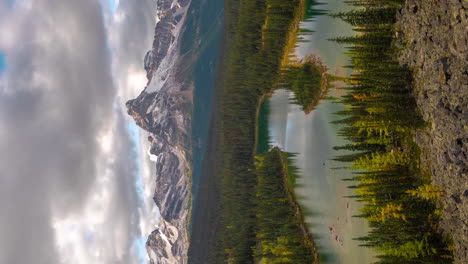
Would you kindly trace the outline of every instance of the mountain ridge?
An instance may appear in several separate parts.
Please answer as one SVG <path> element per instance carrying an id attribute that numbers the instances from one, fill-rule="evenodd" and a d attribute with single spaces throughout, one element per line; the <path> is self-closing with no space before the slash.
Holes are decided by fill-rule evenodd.
<path id="1" fill-rule="evenodd" d="M 161 216 L 157 227 L 148 237 L 146 248 L 151 264 L 162 264 L 187 263 L 188 239 L 188 226 L 191 203 L 190 165 L 191 147 L 191 118 L 190 111 L 192 104 L 193 83 L 188 81 L 181 67 L 180 44 L 180 39 L 187 12 L 191 2 L 190 0 L 158 0 L 156 9 L 157 21 L 155 28 L 155 35 L 152 48 L 145 56 L 144 63 L 148 81 L 147 85 L 137 98 L 127 101 L 126 105 L 128 114 L 133 117 L 137 125 L 149 133 L 148 139 L 150 143 L 149 153 L 157 156 L 156 167 L 156 188 L 153 198 L 160 211 Z"/>

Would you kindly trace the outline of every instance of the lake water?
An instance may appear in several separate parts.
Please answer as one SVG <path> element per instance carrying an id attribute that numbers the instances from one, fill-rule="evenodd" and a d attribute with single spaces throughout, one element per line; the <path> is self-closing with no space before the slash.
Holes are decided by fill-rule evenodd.
<path id="1" fill-rule="evenodd" d="M 315 240 L 324 263 L 339 263 L 354 264 L 373 263 L 374 255 L 370 249 L 358 246 L 359 242 L 352 239 L 366 234 L 369 229 L 364 219 L 351 217 L 359 213 L 360 204 L 352 199 L 344 196 L 353 195 L 353 191 L 346 187 L 351 184 L 342 180 L 351 176 L 350 170 L 338 170 L 333 168 L 347 166 L 344 164 L 330 160 L 338 154 L 332 147 L 348 143 L 337 135 L 338 126 L 329 122 L 339 118 L 333 114 L 344 107 L 329 100 L 322 100 L 315 110 L 305 116 L 300 107 L 290 102 L 291 94 L 284 90 L 277 90 L 269 100 L 268 126 L 270 139 L 274 145 L 279 145 L 284 151 L 298 153 L 294 164 L 300 169 L 300 177 L 297 181 L 299 185 L 296 189 L 300 203 L 307 213 L 306 221 L 309 226 Z M 296 52 L 299 58 L 312 54 L 319 56 L 329 69 L 329 73 L 340 76 L 346 76 L 351 73 L 342 67 L 348 63 L 348 58 L 344 53 L 344 47 L 328 40 L 334 37 L 354 34 L 351 27 L 341 21 L 324 15 L 326 10 L 332 13 L 351 9 L 340 0 L 330 0 L 326 2 L 310 1 L 314 12 L 309 12 L 309 19 L 302 23 L 301 28 L 315 31 L 305 37 L 309 42 L 301 42 Z M 338 89 L 332 89 L 328 95 L 338 96 L 344 92 Z M 343 84 L 336 83 L 337 88 Z"/>
<path id="2" fill-rule="evenodd" d="M 216 140 L 213 136 L 215 124 L 213 122 L 215 92 L 218 64 L 221 56 L 220 52 L 222 48 L 221 44 L 224 19 L 224 2 L 217 0 L 192 0 L 187 27 L 182 44 L 182 50 L 195 58 L 193 62 L 188 60 L 187 65 L 192 65 L 194 86 L 194 105 L 192 118 L 192 140 L 193 144 L 192 153 L 192 212 L 190 222 L 190 243 L 188 263 L 195 264 L 204 264 L 214 250 L 215 235 L 212 226 L 218 212 L 213 204 L 216 200 L 217 195 L 214 183 L 216 179 L 215 168 L 212 161 L 215 154 Z"/>
<path id="3" fill-rule="evenodd" d="M 194 97 L 194 105 L 192 119 L 192 140 L 193 144 L 192 153 L 192 193 L 194 202 L 193 207 L 195 208 L 196 199 L 195 198 L 199 190 L 199 182 L 202 172 L 203 161 L 205 157 L 211 119 L 217 63 L 219 59 L 223 20 L 223 5 L 222 1 L 214 0 L 192 0 L 189 20 L 186 25 L 187 27 L 183 40 L 182 51 L 187 51 L 187 53 L 196 58 L 193 65 Z"/>

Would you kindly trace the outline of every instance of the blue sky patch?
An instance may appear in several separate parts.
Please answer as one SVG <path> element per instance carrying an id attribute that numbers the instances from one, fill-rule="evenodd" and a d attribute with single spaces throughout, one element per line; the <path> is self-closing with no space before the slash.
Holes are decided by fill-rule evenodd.
<path id="1" fill-rule="evenodd" d="M 0 73 L 4 71 L 5 70 L 7 66 L 6 59 L 6 55 L 2 52 L 0 52 Z"/>
<path id="2" fill-rule="evenodd" d="M 8 8 L 13 8 L 15 1 L 16 0 L 3 0 L 3 1 Z"/>
<path id="3" fill-rule="evenodd" d="M 140 160 L 140 154 L 138 150 L 140 149 L 139 132 L 139 127 L 132 121 L 127 121 L 127 127 L 130 138 L 133 141 L 135 148 L 136 153 L 135 158 L 136 162 L 138 165 L 137 171 L 137 175 L 138 175 L 135 180 L 135 186 L 138 196 L 140 204 L 144 205 L 145 196 L 144 193 L 144 186 L 141 173 L 142 173 L 139 160 Z"/>
<path id="4" fill-rule="evenodd" d="M 133 242 L 133 248 L 135 251 L 137 256 L 140 263 L 144 264 L 148 263 L 147 258 L 147 254 L 145 244 L 146 246 L 146 238 L 142 237 L 138 238 L 136 238 Z"/>
<path id="5" fill-rule="evenodd" d="M 112 13 L 116 13 L 115 12 L 118 6 L 117 5 L 117 0 L 107 0 L 107 4 L 109 9 Z"/>

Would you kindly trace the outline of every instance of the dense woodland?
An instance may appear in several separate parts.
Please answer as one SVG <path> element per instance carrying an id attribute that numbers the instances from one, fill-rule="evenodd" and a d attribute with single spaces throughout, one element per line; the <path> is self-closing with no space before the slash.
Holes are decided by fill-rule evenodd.
<path id="1" fill-rule="evenodd" d="M 290 42 L 290 33 L 294 31 L 302 13 L 301 0 L 225 0 L 225 25 L 226 39 L 225 48 L 226 58 L 223 75 L 224 79 L 221 99 L 221 131 L 221 140 L 220 144 L 222 152 L 219 159 L 223 161 L 219 184 L 221 191 L 221 216 L 217 225 L 218 240 L 216 244 L 219 251 L 214 253 L 211 263 L 253 263 L 256 258 L 264 258 L 265 263 L 311 263 L 296 260 L 292 262 L 282 258 L 275 260 L 274 256 L 268 256 L 276 249 L 270 248 L 270 253 L 266 253 L 270 242 L 260 241 L 258 235 L 263 232 L 259 229 L 260 208 L 257 197 L 259 178 L 255 172 L 254 159 L 256 140 L 256 119 L 257 107 L 262 96 L 271 92 L 279 78 L 286 48 Z M 297 238 L 290 233 L 287 244 L 296 242 Z M 293 226 L 285 227 L 294 229 L 294 221 Z M 278 221 L 272 218 L 270 222 Z M 260 244 L 264 245 L 259 251 Z"/>
<path id="2" fill-rule="evenodd" d="M 291 32 L 296 31 L 297 22 L 303 14 L 303 0 L 225 0 L 225 58 L 219 111 L 220 115 L 219 136 L 220 155 L 217 160 L 221 169 L 217 184 L 221 190 L 220 201 L 220 215 L 215 225 L 217 236 L 215 250 L 208 263 L 314 263 L 314 252 L 310 237 L 305 236 L 293 201 L 293 180 L 288 178 L 281 152 L 275 149 L 268 152 L 267 142 L 256 142 L 256 115 L 261 98 L 277 88 L 288 88 L 296 93 L 296 102 L 306 108 L 309 103 L 316 99 L 320 90 L 319 72 L 308 64 L 284 67 L 285 52 L 291 45 Z M 355 197 L 364 203 L 360 217 L 366 217 L 372 229 L 367 236 L 359 238 L 363 246 L 374 247 L 379 253 L 379 263 L 450 263 L 452 258 L 450 248 L 437 231 L 437 225 L 440 212 L 437 208 L 440 191 L 429 180 L 419 168 L 418 148 L 412 141 L 412 132 L 425 125 L 417 113 L 414 101 L 410 96 L 411 72 L 398 64 L 392 57 L 395 52 L 392 48 L 394 16 L 402 0 L 351 0 L 345 1 L 359 8 L 354 11 L 333 15 L 353 25 L 358 34 L 352 37 L 340 37 L 333 40 L 348 46 L 348 53 L 352 60 L 351 67 L 357 72 L 348 79 L 347 92 L 339 101 L 347 107 L 337 114 L 343 116 L 341 134 L 353 143 L 335 149 L 352 150 L 352 154 L 335 157 L 339 161 L 350 162 L 356 176 L 349 180 L 356 191 Z M 267 133 L 265 121 L 259 120 L 259 134 Z M 255 158 L 256 152 L 263 153 Z"/>
<path id="3" fill-rule="evenodd" d="M 360 8 L 350 12 L 333 15 L 354 26 L 357 36 L 337 38 L 333 40 L 347 45 L 352 62 L 351 66 L 357 73 L 353 74 L 347 82 L 347 95 L 340 99 L 346 109 L 337 113 L 344 118 L 337 123 L 345 124 L 340 133 L 353 143 L 336 149 L 352 150 L 354 154 L 340 156 L 335 159 L 350 163 L 356 174 L 351 180 L 356 191 L 356 198 L 364 204 L 360 217 L 366 218 L 370 224 L 371 230 L 367 236 L 359 238 L 363 246 L 373 247 L 379 254 L 379 263 L 452 263 L 452 254 L 449 246 L 437 231 L 438 220 L 442 211 L 437 206 L 441 191 L 430 183 L 430 179 L 419 167 L 419 150 L 412 140 L 413 132 L 425 125 L 416 110 L 416 105 L 410 94 L 411 78 L 412 74 L 409 70 L 400 66 L 392 57 L 397 51 L 391 47 L 394 35 L 393 26 L 397 10 L 404 1 L 388 0 L 356 0 L 347 2 Z"/>
<path id="4" fill-rule="evenodd" d="M 296 168 L 292 166 L 292 154 L 281 152 L 277 147 L 270 151 L 260 155 L 256 156 L 255 169 L 257 177 L 257 184 L 255 190 L 255 205 L 254 210 L 256 214 L 256 224 L 255 228 L 256 242 L 256 246 L 254 249 L 254 263 L 314 263 L 314 246 L 302 218 L 302 213 L 299 213 L 300 208 L 295 199 L 293 190 L 296 174 Z"/>

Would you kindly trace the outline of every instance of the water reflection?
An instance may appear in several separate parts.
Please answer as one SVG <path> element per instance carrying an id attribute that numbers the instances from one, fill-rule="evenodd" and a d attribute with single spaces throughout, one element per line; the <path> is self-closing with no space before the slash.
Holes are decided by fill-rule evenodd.
<path id="1" fill-rule="evenodd" d="M 339 263 L 356 264 L 371 263 L 373 259 L 373 254 L 368 248 L 358 247 L 358 242 L 352 239 L 366 234 L 368 228 L 365 221 L 351 216 L 358 214 L 360 205 L 355 201 L 346 197 L 354 194 L 347 187 L 349 183 L 341 180 L 350 177 L 350 171 L 331 169 L 344 165 L 331 160 L 337 153 L 333 150 L 333 146 L 346 144 L 343 138 L 337 136 L 337 126 L 329 123 L 337 118 L 333 113 L 342 109 L 342 106 L 331 101 L 322 101 L 317 108 L 307 115 L 301 111 L 301 107 L 291 103 L 292 94 L 285 90 L 277 90 L 270 100 L 269 127 L 270 140 L 276 145 L 289 152 L 298 153 L 295 162 L 300 171 L 301 178 L 297 180 L 298 185 L 296 189 L 301 204 L 307 213 L 306 220 L 312 232 L 322 257 L 323 263 Z M 310 54 L 316 54 L 325 62 L 331 74 L 345 76 L 349 74 L 343 67 L 348 62 L 348 58 L 343 54 L 345 48 L 327 40 L 338 36 L 354 34 L 347 24 L 324 15 L 328 9 L 334 12 L 344 11 L 350 9 L 339 0 L 331 0 L 327 2 L 311 1 L 306 21 L 302 22 L 301 26 L 307 34 L 300 36 L 308 42 L 300 42 L 297 51 L 297 57 L 302 58 Z M 334 96 L 339 95 L 339 90 L 335 89 L 329 92 Z"/>

